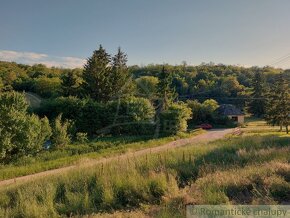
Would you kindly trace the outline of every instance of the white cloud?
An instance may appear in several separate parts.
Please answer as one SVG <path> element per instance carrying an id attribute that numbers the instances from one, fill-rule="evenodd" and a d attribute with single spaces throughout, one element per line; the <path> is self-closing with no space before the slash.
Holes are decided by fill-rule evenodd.
<path id="1" fill-rule="evenodd" d="M 73 68 L 82 67 L 86 61 L 85 59 L 74 57 L 65 57 L 53 56 L 45 54 L 30 52 L 22 52 L 6 50 L 0 50 L 0 60 L 3 61 L 10 61 L 31 65 L 40 63 L 43 64 L 47 65 L 49 67 L 55 66 L 56 67 Z"/>

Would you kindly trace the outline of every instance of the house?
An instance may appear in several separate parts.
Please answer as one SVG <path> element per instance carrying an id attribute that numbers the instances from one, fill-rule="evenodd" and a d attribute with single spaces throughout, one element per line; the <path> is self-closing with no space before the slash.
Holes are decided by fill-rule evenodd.
<path id="1" fill-rule="evenodd" d="M 237 123 L 242 124 L 244 123 L 244 114 L 240 109 L 235 106 L 231 104 L 222 104 L 217 110 L 218 114 L 225 116 L 226 116 L 233 121 Z"/>

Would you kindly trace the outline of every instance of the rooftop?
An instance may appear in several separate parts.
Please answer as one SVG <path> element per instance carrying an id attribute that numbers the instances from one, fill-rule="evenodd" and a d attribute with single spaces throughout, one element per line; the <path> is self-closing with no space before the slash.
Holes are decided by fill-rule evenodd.
<path id="1" fill-rule="evenodd" d="M 244 115 L 244 113 L 240 110 L 242 109 L 240 109 L 235 106 L 231 104 L 222 104 L 217 110 L 218 113 L 222 115 L 228 116 L 231 115 Z"/>

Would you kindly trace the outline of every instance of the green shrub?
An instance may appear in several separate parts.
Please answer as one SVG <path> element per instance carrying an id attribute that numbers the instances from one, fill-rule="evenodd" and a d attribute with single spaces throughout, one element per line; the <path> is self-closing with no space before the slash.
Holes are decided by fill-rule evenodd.
<path id="1" fill-rule="evenodd" d="M 75 144 L 71 145 L 66 145 L 64 148 L 64 150 L 68 151 L 70 155 L 76 155 L 83 154 L 95 151 L 93 147 L 92 147 L 87 144 Z"/>
<path id="2" fill-rule="evenodd" d="M 9 161 L 14 158 L 39 152 L 43 147 L 45 141 L 50 137 L 51 133 L 51 129 L 47 118 L 40 119 L 35 115 L 29 115 L 27 112 L 28 105 L 24 95 L 19 93 L 13 92 L 7 92 L 0 95 L 0 160 L 5 161 Z"/>
<path id="3" fill-rule="evenodd" d="M 108 114 L 104 104 L 98 103 L 90 99 L 80 99 L 76 97 L 68 97 L 61 97 L 44 101 L 41 105 L 35 112 L 41 116 L 47 116 L 51 119 L 55 119 L 59 114 L 62 114 L 62 118 L 70 120 L 74 123 L 75 132 L 81 132 L 86 133 L 90 136 L 96 135 L 98 131 L 108 124 L 109 120 L 109 114 Z"/>
<path id="4" fill-rule="evenodd" d="M 135 184 L 130 181 L 126 182 L 123 182 L 119 184 L 115 184 L 113 188 L 114 194 L 114 204 L 116 208 L 116 209 L 131 208 L 139 207 L 141 203 L 143 203 L 147 202 L 146 195 L 142 189 L 145 187 L 140 187 L 136 184 Z M 138 184 L 141 186 L 144 184 Z"/>
<path id="5" fill-rule="evenodd" d="M 105 104 L 103 104 L 96 102 L 91 99 L 87 99 L 83 104 L 81 108 L 77 109 L 80 111 L 77 115 L 74 121 L 75 121 L 75 126 L 77 131 L 79 132 L 83 132 L 88 134 L 88 136 L 93 136 L 98 135 L 101 129 L 108 125 L 110 114 L 109 114 Z"/>
<path id="6" fill-rule="evenodd" d="M 131 97 L 126 98 L 117 100 L 109 102 L 107 105 L 110 123 L 109 127 L 111 126 L 110 130 L 114 134 L 130 134 L 134 133 L 139 134 L 143 130 L 145 130 L 148 126 L 147 132 L 152 133 L 154 115 L 155 113 L 154 108 L 148 99 L 143 98 Z"/>
<path id="7" fill-rule="evenodd" d="M 88 142 L 87 133 L 77 132 L 76 135 L 76 141 L 80 143 L 87 143 Z"/>
<path id="8" fill-rule="evenodd" d="M 157 95 L 157 86 L 158 82 L 159 82 L 157 77 L 151 76 L 143 76 L 141 77 L 136 79 L 137 91 L 138 94 L 147 98 L 152 98 Z"/>
<path id="9" fill-rule="evenodd" d="M 81 112 L 83 107 L 87 102 L 88 100 L 86 99 L 82 100 L 76 97 L 69 96 L 71 97 L 61 97 L 48 99 L 41 102 L 40 108 L 36 109 L 35 111 L 38 115 L 42 116 L 46 116 L 50 119 L 55 119 L 60 113 L 64 119 L 75 120 L 77 119 Z"/>
<path id="10" fill-rule="evenodd" d="M 173 134 L 177 134 L 178 132 L 182 132 L 187 130 L 187 122 L 191 117 L 192 113 L 190 109 L 191 108 L 188 108 L 186 104 L 179 102 L 180 103 L 175 103 L 170 105 L 169 108 L 161 113 L 160 116 L 161 131 L 162 133 Z"/>
<path id="11" fill-rule="evenodd" d="M 153 202 L 156 203 L 160 203 L 162 195 L 163 197 L 165 193 L 165 188 L 163 184 L 159 181 L 155 180 L 153 180 L 149 182 L 149 188 L 150 194 L 151 194 L 153 198 Z"/>
<path id="12" fill-rule="evenodd" d="M 209 99 L 201 103 L 196 100 L 189 100 L 187 101 L 188 107 L 190 107 L 192 111 L 192 117 L 189 121 L 189 122 L 191 125 L 195 125 L 203 123 L 215 123 L 215 111 L 218 107 L 218 103 L 214 100 L 213 99 Z"/>
<path id="13" fill-rule="evenodd" d="M 51 140 L 54 148 L 60 148 L 70 143 L 70 137 L 68 134 L 69 122 L 67 121 L 62 121 L 62 116 L 60 115 L 54 120 L 54 124 L 52 130 L 52 136 Z"/>

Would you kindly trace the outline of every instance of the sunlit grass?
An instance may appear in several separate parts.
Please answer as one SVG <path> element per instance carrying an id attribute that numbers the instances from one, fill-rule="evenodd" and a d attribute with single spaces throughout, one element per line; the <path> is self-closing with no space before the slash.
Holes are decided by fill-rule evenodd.
<path id="1" fill-rule="evenodd" d="M 146 136 L 137 136 L 115 137 L 107 137 L 96 139 L 86 145 L 76 144 L 68 146 L 62 150 L 51 151 L 45 151 L 39 154 L 35 157 L 26 157 L 19 159 L 13 163 L 8 165 L 0 165 L 0 180 L 2 180 L 22 176 L 71 165 L 74 164 L 78 165 L 91 159 L 95 160 L 104 157 L 108 157 L 123 153 L 130 151 L 134 151 L 145 148 L 156 147 L 177 139 L 191 137 L 203 133 L 203 130 L 198 129 L 194 131 L 173 136 L 154 138 Z"/>
<path id="2" fill-rule="evenodd" d="M 268 135 L 256 135 L 250 136 L 245 135 L 237 137 L 232 137 L 207 144 L 197 144 L 154 154 L 150 154 L 133 158 L 113 161 L 109 163 L 96 165 L 84 168 L 80 167 L 61 176 L 54 176 L 8 187 L 1 190 L 0 205 L 2 214 L 11 216 L 36 217 L 46 217 L 94 214 L 101 214 L 110 217 L 124 216 L 129 217 L 154 217 L 185 217 L 184 208 L 187 203 L 204 204 L 255 204 L 259 203 L 274 204 L 290 202 L 290 166 L 288 162 L 290 158 L 289 146 L 290 138 L 272 134 Z"/>

